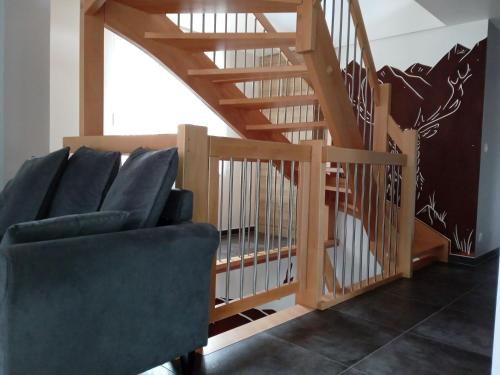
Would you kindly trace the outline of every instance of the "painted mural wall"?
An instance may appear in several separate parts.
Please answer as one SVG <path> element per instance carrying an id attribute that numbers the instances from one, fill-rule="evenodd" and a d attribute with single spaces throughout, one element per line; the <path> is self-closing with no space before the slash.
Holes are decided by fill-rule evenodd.
<path id="1" fill-rule="evenodd" d="M 416 216 L 452 241 L 452 253 L 467 256 L 474 256 L 481 153 L 481 134 L 482 130 L 486 61 L 487 40 L 483 39 L 470 49 L 459 44 L 453 46 L 433 67 L 416 62 L 404 70 L 389 66 L 385 66 L 378 71 L 379 82 L 392 84 L 392 116 L 403 129 L 415 129 L 419 134 Z M 351 64 L 347 71 L 351 85 L 350 94 L 356 107 L 359 87 L 363 88 L 366 84 L 364 71 L 359 74 L 360 67 Z M 363 89 L 360 96 L 361 106 L 366 108 L 366 103 L 370 103 L 369 93 L 363 99 Z M 371 111 L 362 111 L 369 116 Z M 373 122 L 370 117 L 367 122 Z"/>

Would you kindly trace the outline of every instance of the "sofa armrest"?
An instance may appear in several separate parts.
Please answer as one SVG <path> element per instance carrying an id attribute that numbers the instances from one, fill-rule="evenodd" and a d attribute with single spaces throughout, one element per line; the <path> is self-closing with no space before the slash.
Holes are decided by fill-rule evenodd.
<path id="1" fill-rule="evenodd" d="M 212 226 L 204 224 L 186 224 L 176 226 L 162 227 L 10 246 L 4 249 L 3 259 L 7 269 L 6 292 L 0 306 L 0 337 L 3 335 L 4 373 L 15 374 L 28 373 L 47 374 L 62 373 L 81 374 L 97 373 L 116 374 L 138 373 L 206 344 L 208 321 L 208 301 L 211 265 L 218 243 L 218 233 Z"/>
<path id="2" fill-rule="evenodd" d="M 192 221 L 193 211 L 193 194 L 191 191 L 178 189 L 172 189 L 160 219 L 160 225 L 173 225 Z"/>

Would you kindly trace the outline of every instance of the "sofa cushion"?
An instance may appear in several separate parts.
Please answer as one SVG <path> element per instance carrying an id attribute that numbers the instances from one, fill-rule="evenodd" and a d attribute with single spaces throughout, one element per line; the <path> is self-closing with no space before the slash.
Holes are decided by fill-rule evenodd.
<path id="1" fill-rule="evenodd" d="M 171 225 L 183 223 L 188 222 L 192 220 L 193 208 L 193 193 L 187 190 L 173 189 L 170 194 L 164 209 L 161 215 L 159 222 L 160 225 Z"/>
<path id="2" fill-rule="evenodd" d="M 119 170 L 122 155 L 118 152 L 101 152 L 85 147 L 80 147 L 69 160 L 62 176 L 51 205 L 48 217 L 53 217 L 93 212 L 98 211 L 105 195 Z"/>
<path id="3" fill-rule="evenodd" d="M 12 225 L 7 230 L 1 242 L 0 247 L 16 244 L 23 243 L 46 241 L 67 238 L 106 233 L 118 232 L 123 228 L 129 215 L 127 212 L 117 211 L 107 211 L 105 212 L 99 212 L 64 216 L 35 221 L 26 222 Z"/>
<path id="4" fill-rule="evenodd" d="M 178 165 L 178 155 L 177 148 L 155 151 L 139 148 L 132 153 L 120 170 L 102 204 L 101 210 L 115 210 L 126 211 L 131 214 L 125 229 L 133 229 L 156 226 L 164 208 L 173 184 L 176 178 Z"/>
<path id="5" fill-rule="evenodd" d="M 9 226 L 13 224 L 40 219 L 46 217 L 49 205 L 68 159 L 69 152 L 69 148 L 65 148 L 41 157 L 33 158 L 25 162 L 12 180 L 7 184 L 5 188 L 0 194 L 0 235 L 3 235 Z"/>

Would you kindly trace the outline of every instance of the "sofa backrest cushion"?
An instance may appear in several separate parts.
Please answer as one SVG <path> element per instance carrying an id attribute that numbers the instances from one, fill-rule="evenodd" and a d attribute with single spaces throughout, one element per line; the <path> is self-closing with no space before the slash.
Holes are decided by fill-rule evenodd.
<path id="1" fill-rule="evenodd" d="M 45 241 L 99 234 L 117 232 L 121 230 L 125 225 L 129 215 L 127 212 L 115 211 L 108 211 L 106 212 L 98 212 L 74 215 L 70 215 L 47 219 L 16 224 L 9 227 L 1 241 L 0 247 L 3 247 L 15 244 Z"/>
<path id="2" fill-rule="evenodd" d="M 126 211 L 131 214 L 125 229 L 135 229 L 156 226 L 163 210 L 177 175 L 178 163 L 178 155 L 177 148 L 155 151 L 139 148 L 132 153 L 119 171 L 117 176 L 104 200 L 101 211 L 114 210 Z"/>
<path id="3" fill-rule="evenodd" d="M 40 219 L 46 217 L 49 205 L 68 159 L 69 153 L 69 148 L 65 148 L 41 157 L 33 158 L 25 162 L 15 176 L 6 186 L 0 194 L 0 235 L 3 235 L 9 226 L 17 223 Z"/>
<path id="4" fill-rule="evenodd" d="M 121 154 L 118 152 L 101 152 L 85 147 L 81 147 L 70 158 L 62 176 L 52 201 L 48 217 L 53 217 L 94 212 L 98 211 L 105 195 L 118 172 L 121 161 Z"/>
<path id="5" fill-rule="evenodd" d="M 159 225 L 173 225 L 192 221 L 193 211 L 193 192 L 187 190 L 173 189 L 172 190 L 160 217 Z"/>

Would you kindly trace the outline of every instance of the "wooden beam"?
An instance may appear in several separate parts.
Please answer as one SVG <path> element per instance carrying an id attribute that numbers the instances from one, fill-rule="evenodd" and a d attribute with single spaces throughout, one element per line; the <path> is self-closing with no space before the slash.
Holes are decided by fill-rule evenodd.
<path id="1" fill-rule="evenodd" d="M 124 154 L 129 154 L 139 147 L 142 147 L 155 150 L 173 147 L 177 147 L 177 134 L 162 134 L 158 135 L 121 136 L 93 136 L 71 137 L 65 137 L 63 141 L 64 147 L 69 147 L 72 153 L 82 146 L 86 146 L 101 151 L 113 151 L 120 152 Z"/>
<path id="2" fill-rule="evenodd" d="M 153 40 L 178 48 L 193 51 L 213 51 L 236 50 L 289 47 L 295 45 L 296 37 L 296 33 L 180 33 L 173 33 L 169 34 L 152 32 L 145 32 L 145 38 Z"/>
<path id="3" fill-rule="evenodd" d="M 243 140 L 235 138 L 215 137 L 210 137 L 210 157 L 217 157 L 223 160 L 229 160 L 230 157 L 234 160 L 241 160 L 245 159 L 249 160 L 281 160 L 307 162 L 311 161 L 311 147 L 304 145 L 298 145 L 274 142 L 267 142 L 251 140 Z"/>
<path id="4" fill-rule="evenodd" d="M 351 103 L 345 86 L 338 59 L 332 43 L 328 28 L 319 2 L 312 0 L 304 0 L 303 4 L 299 6 L 297 29 L 297 52 L 301 54 L 308 69 L 310 78 L 323 113 L 325 120 L 328 124 L 335 145 L 342 147 L 364 149 L 363 141 L 359 130 Z"/>
<path id="5" fill-rule="evenodd" d="M 105 11 L 102 7 L 96 14 L 86 14 L 82 9 L 80 20 L 80 136 L 103 135 L 104 97 L 104 23 Z"/>
<path id="6" fill-rule="evenodd" d="M 99 12 L 101 9 L 105 4 L 106 0 L 82 0 L 81 3 L 81 9 L 84 14 L 93 15 Z"/>
<path id="7" fill-rule="evenodd" d="M 300 4 L 301 0 L 202 0 L 114 0 L 120 3 L 148 13 L 158 14 L 175 13 L 274 13 L 280 13 L 295 12 L 298 4 Z"/>
<path id="8" fill-rule="evenodd" d="M 397 269 L 407 278 L 412 278 L 413 249 L 414 241 L 415 219 L 416 184 L 417 162 L 417 132 L 414 130 L 406 130 L 403 135 L 403 144 L 400 146 L 402 151 L 407 157 L 407 164 L 402 171 L 401 195 L 400 224 L 399 249 Z"/>
<path id="9" fill-rule="evenodd" d="M 291 123 L 275 124 L 247 125 L 247 130 L 256 131 L 284 132 L 289 132 L 305 130 L 313 130 L 329 128 L 328 127 L 327 123 L 323 121 L 313 122 Z"/>
<path id="10" fill-rule="evenodd" d="M 402 154 L 395 154 L 380 152 L 376 152 L 364 150 L 342 148 L 331 146 L 323 148 L 323 162 L 339 162 L 343 163 L 347 162 L 352 163 L 374 165 L 406 165 L 407 160 L 407 156 Z"/>
<path id="11" fill-rule="evenodd" d="M 296 65 L 294 66 L 278 66 L 272 67 L 250 68 L 211 69 L 193 69 L 188 71 L 189 76 L 209 79 L 216 83 L 232 83 L 267 80 L 291 78 L 303 78 L 307 76 L 307 67 L 304 65 Z"/>
<path id="12" fill-rule="evenodd" d="M 309 105 L 314 105 L 318 104 L 318 98 L 314 95 L 299 95 L 295 96 L 269 97 L 238 99 L 221 99 L 218 103 L 222 106 L 228 106 L 247 109 L 259 109 L 278 108 L 294 106 Z"/>
<path id="13" fill-rule="evenodd" d="M 198 222 L 205 223 L 209 221 L 208 206 L 209 182 L 209 141 L 206 127 L 201 127 L 190 125 L 180 125 L 178 128 L 178 142 L 179 160 L 178 177 L 175 184 L 180 188 L 192 191 L 194 199 L 193 204 L 193 222 Z"/>
<path id="14" fill-rule="evenodd" d="M 375 107 L 374 131 L 373 138 L 373 147 L 374 151 L 383 152 L 388 152 L 388 133 L 389 123 L 391 111 L 391 103 L 392 93 L 390 84 L 383 84 L 380 89 L 380 94 L 379 103 Z"/>
<path id="15" fill-rule="evenodd" d="M 370 86 L 373 90 L 375 104 L 380 104 L 380 89 L 377 74 L 373 57 L 361 10 L 358 0 L 352 0 L 349 2 L 350 6 L 350 12 L 357 31 L 357 37 L 360 47 L 363 52 L 363 59 L 367 71 L 367 75 Z"/>
<path id="16" fill-rule="evenodd" d="M 301 225 L 306 225 L 307 235 L 307 248 L 298 251 L 306 251 L 305 257 L 298 260 L 306 263 L 302 267 L 304 274 L 300 274 L 299 282 L 304 283 L 297 295 L 297 301 L 301 304 L 313 308 L 317 308 L 323 295 L 323 289 L 325 249 L 325 237 L 324 230 L 325 214 L 324 210 L 325 178 L 325 165 L 322 161 L 322 153 L 323 141 L 306 141 L 302 143 L 312 147 L 312 152 L 310 168 L 300 171 L 309 172 L 309 176 L 299 175 L 299 183 L 304 178 L 309 180 L 308 217 L 306 223 L 302 222 Z"/>
<path id="17" fill-rule="evenodd" d="M 298 282 L 294 282 L 277 288 L 261 292 L 241 300 L 236 300 L 232 301 L 228 304 L 221 305 L 216 307 L 214 315 L 215 322 L 230 317 L 239 313 L 264 304 L 275 300 L 280 299 L 297 292 L 298 288 Z"/>

